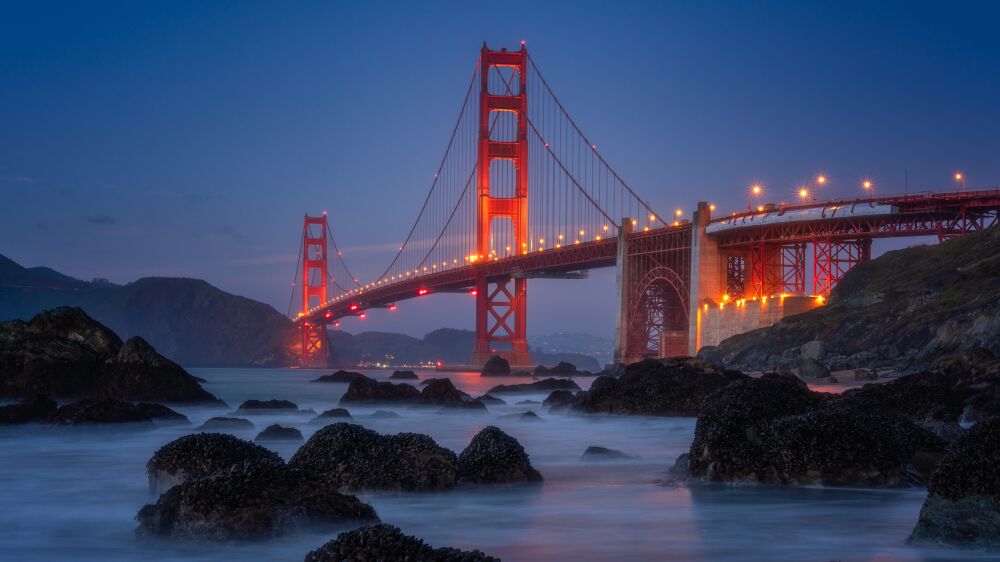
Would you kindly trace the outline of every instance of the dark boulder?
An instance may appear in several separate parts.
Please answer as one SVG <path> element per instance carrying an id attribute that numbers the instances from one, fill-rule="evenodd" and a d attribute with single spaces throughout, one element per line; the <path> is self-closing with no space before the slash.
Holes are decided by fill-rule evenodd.
<path id="1" fill-rule="evenodd" d="M 542 475 L 532 467 L 528 456 L 524 449 L 516 439 L 494 426 L 488 426 L 477 434 L 459 456 L 457 464 L 459 480 L 464 483 L 481 484 L 501 484 L 542 481 Z"/>
<path id="2" fill-rule="evenodd" d="M 394 384 L 390 382 L 381 382 L 366 378 L 353 381 L 340 401 L 341 404 L 388 403 L 418 403 L 421 399 L 421 394 L 419 390 L 408 384 Z"/>
<path id="3" fill-rule="evenodd" d="M 341 408 L 334 408 L 323 412 L 316 417 L 314 421 L 319 420 L 341 418 L 350 418 L 352 417 L 350 413 L 347 409 Z"/>
<path id="4" fill-rule="evenodd" d="M 547 398 L 542 403 L 543 407 L 547 408 L 550 413 L 562 412 L 568 410 L 578 401 L 574 392 L 567 390 L 556 390 L 551 392 Z"/>
<path id="5" fill-rule="evenodd" d="M 159 423 L 177 423 L 184 424 L 189 422 L 187 417 L 172 409 L 163 405 L 154 403 L 139 403 L 135 405 L 140 411 Z"/>
<path id="6" fill-rule="evenodd" d="M 154 504 L 144 506 L 137 515 L 141 530 L 150 534 L 206 540 L 252 539 L 278 536 L 300 527 L 321 524 L 344 524 L 363 521 L 378 521 L 377 515 L 373 509 L 353 496 L 342 494 L 322 480 L 271 462 L 244 461 L 206 477 L 187 481 L 171 488 Z"/>
<path id="7" fill-rule="evenodd" d="M 589 446 L 582 455 L 580 460 L 587 461 L 616 461 L 632 459 L 633 457 L 619 450 L 598 446 Z"/>
<path id="8" fill-rule="evenodd" d="M 495 355 L 486 361 L 481 371 L 481 376 L 502 376 L 511 375 L 510 363 L 502 357 Z"/>
<path id="9" fill-rule="evenodd" d="M 0 425 L 9 424 L 16 424 L 45 421 L 58 410 L 56 402 L 43 395 L 38 395 L 25 399 L 18 403 L 2 406 L 0 406 Z"/>
<path id="10" fill-rule="evenodd" d="M 261 443 L 279 441 L 303 442 L 303 434 L 296 428 L 285 427 L 278 424 L 272 424 L 259 433 L 254 440 L 255 443 Z"/>
<path id="11" fill-rule="evenodd" d="M 221 402 L 202 388 L 196 379 L 179 366 L 163 357 L 141 338 L 133 338 L 123 344 L 115 333 L 91 318 L 81 308 L 61 307 L 41 312 L 28 322 L 14 321 L 0 322 L 0 397 L 23 397 L 42 394 L 58 398 L 109 397 L 121 400 L 208 403 Z"/>
<path id="12" fill-rule="evenodd" d="M 329 480 L 337 487 L 352 490 L 384 490 L 433 491 L 451 488 L 456 483 L 456 458 L 453 452 L 440 446 L 431 438 L 425 435 L 410 433 L 383 435 L 358 425 L 341 422 L 326 426 L 315 433 L 295 454 L 289 462 L 290 466 Z"/>
<path id="13" fill-rule="evenodd" d="M 542 365 L 537 366 L 534 371 L 535 376 L 555 375 L 556 376 L 568 376 L 570 377 L 581 373 L 574 364 L 563 361 L 552 367 L 546 367 Z"/>
<path id="14" fill-rule="evenodd" d="M 506 405 L 505 401 L 499 398 L 493 396 L 488 393 L 475 399 L 486 404 L 502 405 Z"/>
<path id="15" fill-rule="evenodd" d="M 694 358 L 682 359 L 658 360 L 649 359 L 627 366 L 623 375 L 616 379 L 602 377 L 594 381 L 589 391 L 580 398 L 577 408 L 585 412 L 633 415 L 668 416 L 697 416 L 709 395 L 737 380 L 746 379 L 746 375 Z"/>
<path id="16" fill-rule="evenodd" d="M 100 423 L 140 423 L 152 427 L 152 418 L 147 411 L 131 403 L 109 398 L 87 398 L 70 403 L 59 408 L 50 418 L 49 422 L 60 425 L 70 425 Z"/>
<path id="17" fill-rule="evenodd" d="M 212 417 L 204 422 L 198 429 L 203 431 L 207 430 L 218 431 L 231 431 L 251 429 L 255 427 L 253 423 L 248 420 L 242 418 L 226 417 Z"/>
<path id="18" fill-rule="evenodd" d="M 927 495 L 911 538 L 914 542 L 937 543 L 976 548 L 1000 548 L 1000 418 L 993 418 L 979 423 L 969 430 L 948 449 L 930 479 Z"/>
<path id="19" fill-rule="evenodd" d="M 322 376 L 312 381 L 313 382 L 347 383 L 348 383 L 361 379 L 373 380 L 368 377 L 360 373 L 341 370 L 339 370 L 334 373 Z"/>
<path id="20" fill-rule="evenodd" d="M 449 405 L 460 404 L 468 399 L 466 394 L 458 390 L 450 379 L 446 378 L 434 379 L 434 381 L 426 385 L 420 393 L 420 398 L 421 402 L 432 405 Z"/>
<path id="21" fill-rule="evenodd" d="M 830 369 L 818 360 L 811 357 L 801 357 L 799 361 L 798 370 L 799 376 L 809 379 L 820 379 L 830 377 Z"/>
<path id="22" fill-rule="evenodd" d="M 511 420 L 521 422 L 532 422 L 545 421 L 533 411 L 528 410 L 520 413 L 512 413 L 499 416 L 499 419 L 506 420 Z"/>
<path id="23" fill-rule="evenodd" d="M 924 483 L 944 449 L 944 441 L 900 416 L 849 408 L 832 401 L 825 395 L 812 392 L 791 375 L 765 375 L 759 379 L 741 380 L 725 388 L 708 400 L 698 420 L 690 453 L 690 475 L 699 480 L 733 482 L 820 485 L 873 485 L 893 486 Z"/>
<path id="24" fill-rule="evenodd" d="M 389 378 L 391 380 L 417 380 L 420 378 L 413 371 L 409 370 L 395 370 Z"/>
<path id="25" fill-rule="evenodd" d="M 564 379 L 549 378 L 531 383 L 508 385 L 499 385 L 489 390 L 487 394 L 514 393 L 545 392 L 555 390 L 580 390 L 580 388 L 572 379 Z"/>
<path id="26" fill-rule="evenodd" d="M 198 433 L 178 438 L 166 444 L 156 451 L 147 463 L 147 472 L 151 491 L 162 492 L 173 486 L 193 479 L 202 478 L 231 467 L 241 462 L 248 461 L 281 465 L 283 461 L 277 454 L 260 446 L 227 434 L 211 433 Z"/>
<path id="27" fill-rule="evenodd" d="M 278 412 L 281 413 L 291 411 L 298 411 L 298 406 L 291 401 L 274 399 L 264 401 L 251 399 L 243 402 L 238 408 L 237 412 L 245 414 Z"/>
<path id="28" fill-rule="evenodd" d="M 140 337 L 132 337 L 124 343 L 116 355 L 105 362 L 101 375 L 96 382 L 100 394 L 126 400 L 186 403 L 210 403 L 221 404 L 220 400 L 203 389 L 195 378 L 178 365 L 157 353 L 153 347 Z"/>
<path id="29" fill-rule="evenodd" d="M 397 527 L 385 524 L 379 524 L 341 533 L 337 538 L 310 552 L 306 556 L 303 562 L 342 562 L 347 561 L 370 562 L 382 561 L 439 562 L 499 562 L 498 558 L 491 557 L 477 550 L 465 551 L 453 548 L 433 548 L 417 538 L 403 534 Z"/>

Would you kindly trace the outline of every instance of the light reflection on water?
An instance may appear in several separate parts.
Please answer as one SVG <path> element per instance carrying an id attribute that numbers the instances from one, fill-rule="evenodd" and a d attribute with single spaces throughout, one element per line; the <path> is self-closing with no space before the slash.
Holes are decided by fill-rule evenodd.
<path id="1" fill-rule="evenodd" d="M 385 406 L 403 416 L 395 419 L 368 419 L 373 407 L 348 407 L 357 422 L 383 433 L 412 431 L 430 434 L 442 445 L 460 451 L 483 425 L 496 424 L 519 439 L 546 480 L 541 487 L 475 488 L 435 494 L 365 494 L 383 519 L 437 546 L 477 548 L 507 560 L 827 561 L 891 561 L 1000 560 L 1000 555 L 915 548 L 905 543 L 923 500 L 923 490 L 895 490 L 669 486 L 661 483 L 672 461 L 688 448 L 694 429 L 694 419 L 548 416 L 539 405 L 514 406 L 521 399 L 543 400 L 545 394 L 501 396 L 509 406 L 490 405 L 489 414 L 438 414 L 433 411 Z M 301 561 L 305 553 L 333 537 L 337 530 L 306 530 L 272 541 L 214 544 L 135 537 L 135 512 L 150 498 L 144 468 L 149 456 L 165 442 L 185 434 L 211 416 L 228 414 L 244 399 L 288 399 L 319 412 L 336 406 L 347 385 L 307 382 L 326 371 L 280 370 L 195 369 L 191 372 L 208 380 L 206 388 L 229 403 L 231 408 L 177 407 L 191 419 L 192 426 L 168 426 L 151 430 L 50 428 L 37 426 L 0 428 L 0 560 Z M 484 378 L 475 373 L 440 373 L 421 371 L 421 378 L 449 376 L 460 389 L 476 396 L 497 385 L 531 381 L 526 378 Z M 248 440 L 271 422 L 298 427 L 306 437 L 322 426 L 309 423 L 311 413 L 252 416 L 257 429 L 235 433 Z M 638 458 L 616 463 L 584 463 L 579 456 L 589 444 L 621 449 Z M 497 419 L 501 415 L 533 409 L 546 420 L 536 423 Z M 287 459 L 298 446 L 289 444 L 273 447 Z M 577 382 L 585 388 L 592 379 L 584 377 Z M 387 372 L 372 372 L 376 378 L 388 378 Z"/>

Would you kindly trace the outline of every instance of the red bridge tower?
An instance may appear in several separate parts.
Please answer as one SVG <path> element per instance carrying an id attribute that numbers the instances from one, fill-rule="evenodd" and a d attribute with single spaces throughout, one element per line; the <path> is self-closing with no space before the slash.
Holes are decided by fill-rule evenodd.
<path id="1" fill-rule="evenodd" d="M 308 317 L 311 308 L 327 303 L 328 285 L 327 237 L 328 225 L 326 213 L 319 217 L 304 216 L 302 240 L 302 306 L 301 313 L 303 317 Z M 302 320 L 300 327 L 301 335 L 300 366 L 326 366 L 328 355 L 325 323 L 314 320 Z"/>
<path id="2" fill-rule="evenodd" d="M 490 237 L 493 219 L 511 220 L 516 252 L 526 252 L 528 240 L 528 136 L 526 81 L 527 77 L 527 52 L 523 42 L 520 50 L 515 52 L 490 50 L 484 42 L 481 52 L 479 73 L 481 82 L 479 106 L 480 113 L 477 169 L 478 203 L 477 217 L 476 260 L 486 263 L 490 258 Z M 476 337 L 472 360 L 474 365 L 481 365 L 494 354 L 502 355 L 513 365 L 530 366 L 531 360 L 526 337 L 526 278 L 487 278 L 484 267 L 476 273 Z M 490 183 L 490 171 L 493 160 L 506 160 L 512 162 L 515 172 L 513 197 L 493 196 Z M 516 116 L 516 135 L 515 139 L 493 140 L 490 135 L 490 119 L 493 112 L 513 112 Z M 518 80 L 504 94 L 491 93 L 489 87 L 491 71 L 497 72 L 503 69 L 513 69 Z M 493 343 L 500 343 L 505 348 L 495 348 Z"/>

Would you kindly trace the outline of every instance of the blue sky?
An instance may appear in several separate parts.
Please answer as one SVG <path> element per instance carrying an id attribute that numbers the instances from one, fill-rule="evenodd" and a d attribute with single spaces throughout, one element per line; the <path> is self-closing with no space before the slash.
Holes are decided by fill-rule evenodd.
<path id="1" fill-rule="evenodd" d="M 625 179 L 657 209 L 690 208 L 700 198 L 715 201 L 724 209 L 745 205 L 745 186 L 759 179 L 772 199 L 790 198 L 794 186 L 821 171 L 829 175 L 831 194 L 852 195 L 863 177 L 873 177 L 879 190 L 900 193 L 908 170 L 911 190 L 954 187 L 950 174 L 962 169 L 971 186 L 1000 185 L 1000 44 L 994 32 L 1000 9 L 989 3 L 846 2 L 630 3 L 599 2 L 503 3 L 51 2 L 3 2 L 0 20 L 0 252 L 28 266 L 44 264 L 82 278 L 100 276 L 124 283 L 147 275 L 197 276 L 229 291 L 265 301 L 285 312 L 303 212 L 329 211 L 338 241 L 359 277 L 380 272 L 413 221 L 444 148 L 480 45 L 516 47 L 523 39 L 571 114 Z M 613 328 L 613 276 L 604 270 L 582 282 L 532 282 L 529 294 L 529 333 L 577 329 L 608 336 Z M 374 313 L 359 327 L 421 334 L 437 326 L 472 327 L 473 315 L 468 296 L 437 296 L 403 306 L 394 314 Z"/>

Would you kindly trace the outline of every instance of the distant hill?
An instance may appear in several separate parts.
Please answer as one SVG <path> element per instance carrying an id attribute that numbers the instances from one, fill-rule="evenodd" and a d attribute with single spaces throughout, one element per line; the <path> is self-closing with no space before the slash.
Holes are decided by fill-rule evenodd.
<path id="1" fill-rule="evenodd" d="M 185 366 L 283 366 L 291 363 L 286 344 L 296 335 L 292 322 L 268 305 L 225 292 L 201 280 L 182 278 L 144 278 L 122 286 L 99 282 L 90 283 L 67 276 L 48 268 L 26 268 L 0 255 L 0 319 L 29 319 L 41 310 L 64 305 L 81 307 L 91 316 L 125 338 L 137 335 L 147 339 L 160 353 Z"/>
<path id="2" fill-rule="evenodd" d="M 931 246 L 919 246 L 890 252 L 853 268 L 834 289 L 828 305 L 785 319 L 770 327 L 731 337 L 714 349 L 707 349 L 702 355 L 715 357 L 732 365 L 753 369 L 797 361 L 801 344 L 819 339 L 825 343 L 824 362 L 833 369 L 874 366 L 894 366 L 902 371 L 924 368 L 941 355 L 980 346 L 1000 356 L 1000 229 L 994 227 L 988 231 L 972 234 Z"/>

